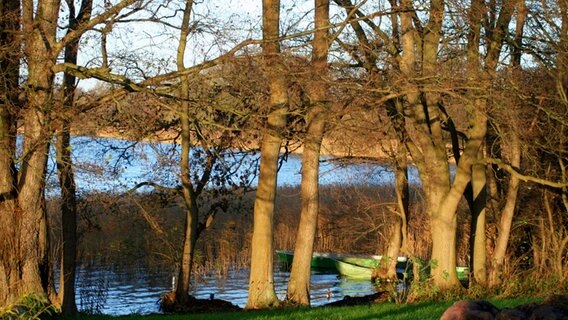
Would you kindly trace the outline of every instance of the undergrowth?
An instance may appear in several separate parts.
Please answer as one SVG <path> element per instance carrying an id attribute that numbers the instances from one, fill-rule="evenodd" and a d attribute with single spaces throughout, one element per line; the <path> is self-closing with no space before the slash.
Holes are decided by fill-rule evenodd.
<path id="1" fill-rule="evenodd" d="M 54 318 L 60 311 L 56 306 L 52 305 L 44 295 L 35 294 L 31 294 L 22 297 L 15 303 L 0 307 L 0 319 L 5 320 L 42 320 Z"/>

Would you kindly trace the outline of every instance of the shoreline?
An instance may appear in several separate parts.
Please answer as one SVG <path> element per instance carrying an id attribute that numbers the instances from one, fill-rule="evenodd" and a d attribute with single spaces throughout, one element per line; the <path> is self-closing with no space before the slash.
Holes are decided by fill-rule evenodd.
<path id="1" fill-rule="evenodd" d="M 356 148 L 352 148 L 346 145 L 342 151 L 332 143 L 332 138 L 324 137 L 321 148 L 320 156 L 334 158 L 341 161 L 350 160 L 361 162 L 369 162 L 387 164 L 392 162 L 398 142 L 395 140 L 390 140 L 383 144 L 375 144 L 372 146 L 360 146 Z M 117 134 L 116 132 L 106 131 L 99 131 L 94 134 L 79 132 L 72 133 L 72 136 L 79 137 L 105 138 L 128 141 L 135 141 L 124 135 Z M 179 138 L 174 138 L 178 135 L 171 132 L 158 135 L 154 138 L 144 138 L 139 141 L 170 144 L 176 141 L 179 145 Z M 284 147 L 281 148 L 282 155 L 287 152 L 290 154 L 302 155 L 304 146 L 302 144 L 289 150 Z M 260 151 L 260 145 L 244 145 L 239 148 L 235 148 L 232 150 Z"/>

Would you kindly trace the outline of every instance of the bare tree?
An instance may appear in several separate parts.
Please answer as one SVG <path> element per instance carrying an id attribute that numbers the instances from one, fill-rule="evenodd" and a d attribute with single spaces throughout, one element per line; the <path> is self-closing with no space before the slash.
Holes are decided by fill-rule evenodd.
<path id="1" fill-rule="evenodd" d="M 278 161 L 283 132 L 286 126 L 287 118 L 288 96 L 287 92 L 288 88 L 285 73 L 285 68 L 282 62 L 279 40 L 280 0 L 263 0 L 263 40 L 262 47 L 264 60 L 269 74 L 268 78 L 270 91 L 270 104 L 271 110 L 268 116 L 261 147 L 260 173 L 254 207 L 254 220 L 252 244 L 248 302 L 246 308 L 251 309 L 265 308 L 278 305 L 279 302 L 274 290 L 273 259 L 274 254 L 273 241 L 273 227 L 274 203 L 276 194 Z"/>
<path id="2" fill-rule="evenodd" d="M 58 294 L 61 305 L 61 313 L 66 316 L 76 316 L 77 308 L 75 300 L 75 286 L 77 247 L 77 209 L 76 188 L 73 169 L 73 163 L 71 157 L 71 146 L 70 142 L 72 117 L 75 112 L 74 107 L 76 84 L 76 77 L 69 74 L 64 74 L 63 81 L 63 102 L 59 127 L 56 134 L 56 159 L 59 177 L 59 182 L 61 190 L 62 242 L 62 248 L 60 270 L 59 290 Z M 66 1 L 69 13 L 67 34 L 77 30 L 80 24 L 84 23 L 91 18 L 92 0 L 83 0 L 77 13 L 74 1 Z M 68 63 L 77 64 L 80 36 L 66 45 L 64 51 L 64 61 Z"/>
<path id="3" fill-rule="evenodd" d="M 327 89 L 326 83 L 329 42 L 329 0 L 315 0 L 315 30 L 313 42 L 310 83 L 308 84 L 309 110 L 306 116 L 307 130 L 305 138 L 302 160 L 302 174 L 301 193 L 302 203 L 300 220 L 296 237 L 294 256 L 286 299 L 294 304 L 303 305 L 310 305 L 310 284 L 311 262 L 316 231 L 317 217 L 319 210 L 319 171 L 320 151 L 325 125 L 325 114 L 327 107 Z"/>
<path id="4" fill-rule="evenodd" d="M 191 130 L 190 116 L 189 87 L 189 81 L 188 77 L 180 77 L 179 108 L 179 114 L 181 129 L 181 146 L 180 171 L 182 189 L 181 193 L 185 207 L 185 225 L 182 258 L 178 281 L 175 293 L 175 301 L 182 305 L 187 304 L 194 250 L 197 237 L 197 232 L 198 214 L 196 194 L 191 181 L 190 160 L 190 152 L 191 144 L 190 140 Z M 185 4 L 177 55 L 177 61 L 178 71 L 185 69 L 184 60 L 190 26 L 189 22 L 193 4 L 193 0 L 188 0 Z"/>
<path id="5" fill-rule="evenodd" d="M 53 89 L 56 59 L 66 45 L 94 26 L 117 14 L 135 0 L 126 0 L 118 3 L 80 26 L 74 31 L 69 33 L 61 39 L 57 39 L 57 25 L 60 9 L 60 1 L 31 1 L 23 0 L 21 4 L 21 35 L 11 39 L 15 41 L 13 48 L 22 48 L 26 63 L 27 77 L 24 83 L 26 98 L 20 113 L 23 132 L 22 157 L 17 171 L 14 163 L 17 156 L 15 152 L 15 133 L 16 119 L 6 117 L 5 132 L 12 134 L 2 136 L 2 144 L 7 146 L 5 157 L 0 165 L 1 172 L 10 173 L 7 177 L 5 194 L 9 196 L 3 202 L 0 214 L 10 228 L 10 232 L 2 233 L 1 244 L 7 257 L 8 264 L 0 265 L 0 290 L 7 293 L 2 298 L 2 303 L 11 302 L 26 294 L 39 294 L 46 293 L 49 282 L 49 264 L 47 260 L 48 241 L 44 199 L 45 173 L 49 146 L 53 131 L 52 113 L 54 104 Z M 16 14 L 11 21 L 18 21 Z"/>
<path id="6" fill-rule="evenodd" d="M 18 280 L 16 276 L 11 274 L 10 270 L 16 270 L 19 256 L 17 252 L 11 248 L 17 243 L 18 233 L 17 223 L 14 217 L 18 206 L 17 193 L 17 171 L 15 165 L 16 138 L 17 126 L 16 120 L 20 112 L 18 94 L 19 94 L 20 58 L 21 43 L 17 41 L 20 31 L 20 6 L 19 1 L 5 1 L 0 7 L 0 88 L 3 92 L 0 98 L 0 226 L 0 260 L 4 261 L 0 268 L 0 304 L 13 301 L 17 297 L 9 292 L 15 289 Z"/>

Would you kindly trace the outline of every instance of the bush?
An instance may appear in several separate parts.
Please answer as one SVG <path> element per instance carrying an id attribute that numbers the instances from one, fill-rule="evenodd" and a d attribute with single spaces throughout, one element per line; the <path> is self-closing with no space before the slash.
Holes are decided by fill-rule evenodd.
<path id="1" fill-rule="evenodd" d="M 50 303 L 48 299 L 44 295 L 34 294 L 23 296 L 23 297 L 13 304 L 4 306 L 0 308 L 0 319 L 7 320 L 25 319 L 27 320 L 52 319 L 59 312 L 58 308 Z"/>

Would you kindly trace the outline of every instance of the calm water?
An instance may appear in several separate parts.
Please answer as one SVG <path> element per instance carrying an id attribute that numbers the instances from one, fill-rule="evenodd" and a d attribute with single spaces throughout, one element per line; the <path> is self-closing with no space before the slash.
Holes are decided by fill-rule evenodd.
<path id="1" fill-rule="evenodd" d="M 166 272 L 147 272 L 143 269 L 133 270 L 122 269 L 106 270 L 84 268 L 78 273 L 77 294 L 77 302 L 79 309 L 111 315 L 124 315 L 136 313 L 145 314 L 159 312 L 158 305 L 159 298 L 171 289 L 172 282 L 171 275 Z M 225 300 L 244 308 L 247 301 L 248 271 L 234 271 L 225 277 L 210 276 L 199 280 L 194 284 L 191 294 L 198 298 L 208 299 L 212 293 L 215 298 Z M 316 306 L 342 299 L 345 295 L 356 296 L 371 294 L 375 292 L 369 281 L 340 278 L 335 274 L 317 274 L 313 273 L 311 278 L 312 282 L 311 299 L 312 305 Z M 275 275 L 275 287 L 277 295 L 282 300 L 285 296 L 289 273 L 277 271 Z M 331 299 L 327 299 L 328 288 L 331 292 Z"/>
<path id="2" fill-rule="evenodd" d="M 130 141 L 103 138 L 73 137 L 71 141 L 72 146 L 78 192 L 103 191 L 123 192 L 144 181 L 150 181 L 168 186 L 179 185 L 179 148 L 167 143 L 158 143 L 142 142 L 135 144 Z M 338 164 L 329 157 L 322 157 L 320 167 L 320 184 L 361 184 L 382 185 L 394 183 L 394 175 L 390 168 L 373 163 Z M 244 154 L 226 154 L 224 160 L 219 162 L 212 176 L 211 186 L 228 185 L 227 180 L 218 180 L 221 172 L 231 172 L 227 175 L 233 184 L 240 185 L 244 178 L 250 186 L 256 185 L 259 153 Z M 292 154 L 282 159 L 278 177 L 279 186 L 301 184 L 301 155 Z M 59 195 L 53 149 L 48 176 L 48 194 Z M 420 183 L 415 167 L 409 167 L 409 180 L 413 183 Z M 201 171 L 200 161 L 195 161 L 192 165 L 192 170 Z M 194 160 L 202 156 L 196 148 L 192 153 Z"/>
<path id="3" fill-rule="evenodd" d="M 179 183 L 178 174 L 179 149 L 171 144 L 161 143 L 134 143 L 127 141 L 102 138 L 72 137 L 72 146 L 78 192 L 101 191 L 123 192 L 144 181 L 150 181 L 168 186 L 174 186 Z M 77 282 L 77 304 L 81 310 L 112 315 L 158 312 L 158 299 L 172 289 L 172 274 L 168 272 L 150 272 L 144 269 L 121 268 L 105 269 L 82 268 L 79 272 Z M 320 168 L 320 184 L 364 184 L 379 185 L 392 184 L 395 176 L 388 168 L 375 164 L 360 164 L 340 165 L 323 156 Z M 233 271 L 226 277 L 210 276 L 196 281 L 191 293 L 198 298 L 209 298 L 212 293 L 215 298 L 226 300 L 243 307 L 247 303 L 248 271 Z M 311 302 L 316 306 L 342 299 L 345 295 L 356 296 L 371 294 L 374 290 L 369 281 L 364 281 L 340 278 L 334 274 L 312 274 Z M 239 185 L 245 178 L 250 186 L 256 185 L 256 176 L 259 153 L 244 155 L 229 155 L 215 168 L 221 172 L 228 172 L 233 184 Z M 282 160 L 278 178 L 278 185 L 299 185 L 301 180 L 301 155 L 293 154 Z M 284 299 L 289 272 L 276 272 L 275 277 L 275 287 L 279 298 Z M 51 169 L 48 173 L 48 187 L 47 195 L 59 195 L 55 166 L 51 159 Z M 227 185 L 227 180 L 214 180 L 219 176 L 214 173 L 212 186 Z M 415 168 L 410 168 L 410 182 L 419 183 Z M 192 164 L 193 170 L 200 171 L 199 160 Z M 193 159 L 199 159 L 200 155 L 199 150 L 193 150 Z M 332 292 L 331 299 L 327 299 L 328 289 Z M 238 169 L 236 163 L 242 164 Z"/>

